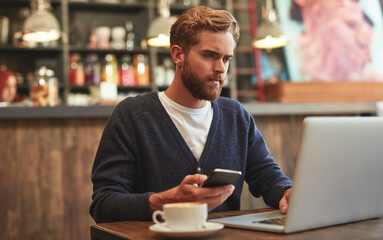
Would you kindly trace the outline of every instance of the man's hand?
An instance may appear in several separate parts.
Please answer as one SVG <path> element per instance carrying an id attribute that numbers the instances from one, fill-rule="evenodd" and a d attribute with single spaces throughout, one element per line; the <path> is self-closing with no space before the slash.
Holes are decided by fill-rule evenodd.
<path id="1" fill-rule="evenodd" d="M 286 214 L 287 213 L 289 200 L 290 198 L 291 188 L 287 189 L 284 193 L 283 196 L 280 201 L 279 204 L 279 209 L 280 209 L 282 213 Z"/>
<path id="2" fill-rule="evenodd" d="M 184 178 L 180 185 L 166 191 L 152 194 L 149 198 L 150 206 L 151 210 L 153 211 L 162 209 L 162 206 L 167 203 L 182 202 L 204 202 L 208 204 L 208 209 L 209 211 L 215 208 L 220 205 L 233 193 L 234 189 L 234 185 L 226 185 L 212 188 L 200 187 L 196 186 L 203 183 L 207 179 L 207 175 L 198 174 L 193 175 L 189 175 Z"/>

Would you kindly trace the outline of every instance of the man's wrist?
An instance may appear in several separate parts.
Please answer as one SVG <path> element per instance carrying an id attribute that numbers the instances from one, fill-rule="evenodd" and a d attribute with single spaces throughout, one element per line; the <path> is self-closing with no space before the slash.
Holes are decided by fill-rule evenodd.
<path id="1" fill-rule="evenodd" d="M 161 210 L 164 203 L 165 203 L 163 199 L 161 197 L 161 193 L 154 193 L 149 196 L 149 203 L 151 211 L 153 212 L 157 210 Z"/>

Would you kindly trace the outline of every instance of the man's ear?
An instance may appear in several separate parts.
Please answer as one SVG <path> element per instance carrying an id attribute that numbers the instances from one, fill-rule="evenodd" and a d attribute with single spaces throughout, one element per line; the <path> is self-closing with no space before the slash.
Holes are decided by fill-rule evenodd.
<path id="1" fill-rule="evenodd" d="M 185 55 L 183 50 L 180 46 L 176 45 L 173 45 L 170 50 L 171 55 L 174 63 L 176 66 L 182 66 L 182 63 L 183 65 Z"/>

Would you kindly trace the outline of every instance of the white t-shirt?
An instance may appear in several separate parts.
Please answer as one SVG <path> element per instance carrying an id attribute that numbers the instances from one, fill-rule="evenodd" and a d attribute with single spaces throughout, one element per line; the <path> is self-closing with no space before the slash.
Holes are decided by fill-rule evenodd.
<path id="1" fill-rule="evenodd" d="M 167 112 L 173 121 L 178 130 L 193 153 L 197 161 L 199 160 L 204 148 L 212 120 L 213 116 L 213 108 L 210 101 L 207 101 L 206 106 L 198 109 L 189 108 L 182 106 L 168 98 L 164 92 L 160 92 L 158 95 L 161 102 Z"/>

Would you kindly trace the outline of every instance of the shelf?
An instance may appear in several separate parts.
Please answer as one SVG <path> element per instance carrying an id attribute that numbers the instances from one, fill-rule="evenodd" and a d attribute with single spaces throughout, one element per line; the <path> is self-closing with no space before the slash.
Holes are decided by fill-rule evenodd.
<path id="1" fill-rule="evenodd" d="M 108 0 L 101 2 L 97 2 L 93 0 L 86 1 L 54 0 L 50 0 L 53 11 L 60 23 L 64 36 L 68 37 L 67 42 L 61 43 L 65 39 L 60 39 L 54 47 L 38 47 L 34 48 L 20 47 L 16 47 L 11 44 L 9 38 L 9 44 L 0 46 L 0 64 L 4 63 L 11 70 L 20 74 L 26 79 L 28 74 L 32 73 L 42 65 L 54 70 L 60 86 L 60 97 L 65 105 L 68 95 L 72 92 L 83 92 L 88 91 L 89 86 L 70 86 L 69 73 L 70 68 L 69 63 L 70 54 L 77 53 L 84 57 L 89 54 L 97 54 L 100 59 L 108 54 L 114 54 L 119 58 L 124 55 L 144 54 L 150 59 L 149 64 L 151 71 L 151 84 L 148 86 L 136 86 L 130 87 L 122 86 L 118 86 L 118 92 L 127 93 L 134 91 L 140 93 L 157 90 L 164 90 L 168 87 L 157 87 L 155 83 L 155 78 L 154 71 L 158 65 L 162 63 L 164 59 L 170 57 L 170 52 L 169 48 L 141 48 L 140 42 L 146 39 L 147 27 L 156 15 L 156 1 L 152 0 L 137 0 L 137 3 L 132 4 L 124 3 L 124 1 L 110 1 L 122 3 L 108 3 Z M 132 21 L 134 25 L 135 39 L 135 47 L 133 50 L 119 49 L 88 49 L 87 45 L 90 35 L 95 28 L 102 26 L 112 28 L 116 26 L 124 27 L 128 21 Z M 18 8 L 25 7 L 30 7 L 30 0 L 0 0 L 1 14 L 9 15 L 11 25 L 13 20 L 16 19 Z M 170 4 L 170 9 L 173 15 L 178 15 L 192 7 L 179 4 Z M 223 96 L 235 97 L 231 87 L 225 87 L 223 90 Z M 28 91 L 28 86 L 20 85 L 18 90 L 23 93 Z M 221 9 L 225 9 L 229 5 L 222 1 Z M 200 5 L 205 5 L 209 1 L 203 0 Z"/>
<path id="2" fill-rule="evenodd" d="M 77 52 L 75 53 L 85 54 L 89 53 L 104 54 L 112 53 L 117 54 L 134 54 L 136 53 L 149 54 L 149 50 L 140 48 L 136 48 L 132 50 L 127 50 L 121 49 L 123 50 L 113 49 L 91 49 L 79 47 L 73 47 L 75 46 L 69 48 L 71 53 Z"/>
<path id="3" fill-rule="evenodd" d="M 118 86 L 118 90 L 125 90 L 140 91 L 151 90 L 151 87 L 149 86 Z"/>
<path id="4" fill-rule="evenodd" d="M 129 90 L 134 91 L 142 91 L 151 90 L 151 87 L 149 86 L 117 86 L 118 90 L 122 90 L 125 91 Z M 96 85 L 89 85 L 79 86 L 71 85 L 70 88 L 72 90 L 82 91 L 83 90 L 88 90 L 88 88 Z"/>
<path id="5" fill-rule="evenodd" d="M 237 90 L 237 93 L 238 97 L 248 97 L 257 98 L 258 96 L 258 92 L 255 88 L 254 90 Z"/>
<path id="6" fill-rule="evenodd" d="M 251 75 L 255 74 L 254 70 L 255 71 L 253 68 L 241 68 L 237 67 L 236 70 L 236 74 L 239 75 Z"/>
<path id="7" fill-rule="evenodd" d="M 240 53 L 253 53 L 253 47 L 251 46 L 237 46 L 235 50 L 235 52 Z"/>
<path id="8" fill-rule="evenodd" d="M 17 47 L 10 45 L 1 45 L 0 47 L 0 51 L 9 52 L 18 52 L 22 53 L 29 52 L 35 52 L 39 53 L 43 52 L 48 53 L 46 52 L 55 53 L 59 53 L 63 51 L 63 49 L 60 45 L 60 47 L 38 47 L 34 48 L 22 47 Z"/>
<path id="9" fill-rule="evenodd" d="M 22 84 L 17 84 L 17 88 L 21 90 L 29 90 L 30 86 L 30 84 L 26 83 L 20 83 Z M 62 89 L 64 88 L 64 84 L 60 83 L 59 83 L 58 87 L 60 88 L 58 89 Z"/>
<path id="10" fill-rule="evenodd" d="M 247 3 L 234 3 L 233 5 L 233 9 L 236 10 L 248 10 L 249 8 L 249 4 Z"/>
<path id="11" fill-rule="evenodd" d="M 26 0 L 0 0 L 0 4 L 4 6 L 4 5 L 9 6 L 21 6 L 25 5 L 30 4 L 30 1 Z"/>
<path id="12" fill-rule="evenodd" d="M 251 26 L 250 25 L 240 24 L 239 27 L 240 27 L 240 31 L 243 32 L 251 32 Z"/>
<path id="13" fill-rule="evenodd" d="M 364 114 L 375 115 L 377 111 L 377 104 L 370 102 L 354 102 L 352 103 L 272 103 L 243 103 L 244 108 L 254 116 L 277 116 L 306 115 L 310 115 L 345 114 L 360 115 Z M 0 108 L 0 119 L 48 119 L 85 118 L 108 118 L 116 106 L 68 106 L 46 107 L 21 107 L 4 107 Z"/>
<path id="14" fill-rule="evenodd" d="M 383 101 L 383 83 L 379 82 L 297 82 L 280 82 L 275 84 L 266 84 L 265 87 L 266 97 L 268 101 L 272 101 L 288 103 L 313 102 L 370 102 Z"/>
<path id="15" fill-rule="evenodd" d="M 31 2 L 31 0 L 0 0 L 0 3 L 3 7 L 4 5 L 9 6 L 30 6 Z M 51 5 L 59 5 L 61 4 L 61 0 L 50 0 Z"/>
<path id="16" fill-rule="evenodd" d="M 19 119 L 23 118 L 34 119 L 57 119 L 80 118 L 108 118 L 116 106 L 67 106 L 45 107 L 18 107 L 4 107 L 0 108 L 0 119 Z"/>
<path id="17" fill-rule="evenodd" d="M 103 11 L 112 10 L 131 11 L 144 10 L 148 8 L 148 3 L 141 3 L 131 4 L 117 3 L 119 4 L 113 3 L 107 3 L 87 2 L 69 2 L 69 6 L 70 10 L 76 10 L 83 11 L 96 10 Z"/>
<path id="18" fill-rule="evenodd" d="M 174 4 L 170 4 L 170 10 L 172 14 L 181 14 L 185 11 L 196 6 L 192 5 L 189 5 L 189 6 L 179 3 L 172 3 Z M 214 9 L 226 9 L 226 7 L 224 3 L 223 4 L 222 2 L 221 7 L 218 8 L 214 7 Z M 198 4 L 201 5 L 206 6 L 207 4 L 202 2 L 202 3 Z M 223 2 L 225 1 L 221 1 Z"/>
<path id="19" fill-rule="evenodd" d="M 160 54 L 170 54 L 170 48 L 164 47 L 160 48 L 154 48 L 155 53 Z"/>

